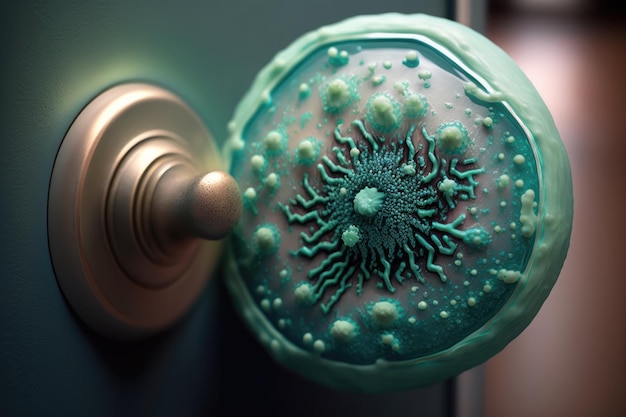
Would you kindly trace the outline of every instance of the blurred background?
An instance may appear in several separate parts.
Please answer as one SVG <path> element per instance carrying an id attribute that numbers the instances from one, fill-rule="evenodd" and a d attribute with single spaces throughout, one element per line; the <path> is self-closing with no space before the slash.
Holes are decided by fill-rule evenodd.
<path id="1" fill-rule="evenodd" d="M 575 205 L 574 226 L 569 254 L 560 277 L 548 299 L 531 325 L 501 353 L 485 364 L 485 413 L 488 417 L 569 416 L 625 416 L 626 410 L 626 271 L 624 267 L 626 226 L 624 214 L 626 184 L 621 170 L 626 152 L 623 116 L 626 93 L 626 22 L 623 2 L 574 0 L 491 0 L 485 34 L 513 57 L 534 84 L 550 108 L 569 155 L 574 177 Z"/>
<path id="2" fill-rule="evenodd" d="M 200 415 L 223 416 L 270 413 L 274 416 L 376 416 L 381 415 L 435 417 L 622 417 L 626 416 L 626 215 L 626 184 L 621 166 L 626 153 L 623 114 L 626 93 L 626 19 L 623 2 L 604 0 L 463 0 L 307 1 L 93 0 L 32 0 L 1 3 L 0 96 L 0 361 L 0 416 L 185 416 Z M 414 391 L 374 396 L 339 393 L 304 381 L 274 364 L 238 320 L 218 279 L 214 279 L 188 316 L 174 328 L 154 338 L 131 344 L 104 339 L 85 327 L 66 304 L 54 278 L 47 247 L 46 224 L 47 191 L 55 153 L 74 117 L 98 92 L 123 81 L 147 81 L 162 85 L 181 95 L 200 115 L 220 143 L 226 137 L 226 123 L 260 67 L 301 33 L 352 15 L 385 11 L 422 12 L 454 18 L 481 31 L 512 56 L 531 79 L 550 108 L 570 156 L 575 188 L 575 222 L 569 255 L 558 282 L 534 322 L 515 341 L 487 363 L 453 381 Z"/>

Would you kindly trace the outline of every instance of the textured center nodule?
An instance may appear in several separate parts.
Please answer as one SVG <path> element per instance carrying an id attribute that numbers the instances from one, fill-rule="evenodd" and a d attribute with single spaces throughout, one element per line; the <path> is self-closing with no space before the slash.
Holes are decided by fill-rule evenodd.
<path id="1" fill-rule="evenodd" d="M 385 196 L 384 192 L 379 192 L 377 188 L 373 187 L 365 187 L 358 192 L 354 199 L 354 209 L 357 213 L 366 217 L 373 217 L 380 209 L 383 203 Z"/>

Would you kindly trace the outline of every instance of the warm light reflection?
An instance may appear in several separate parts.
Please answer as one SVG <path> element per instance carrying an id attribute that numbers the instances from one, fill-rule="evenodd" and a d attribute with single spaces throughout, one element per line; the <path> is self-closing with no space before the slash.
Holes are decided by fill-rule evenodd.
<path id="1" fill-rule="evenodd" d="M 614 181 L 622 177 L 626 144 L 622 138 L 622 104 L 626 88 L 623 72 L 626 57 L 623 53 L 626 43 L 624 27 L 610 26 L 608 22 L 574 22 L 557 18 L 517 18 L 498 16 L 491 20 L 490 38 L 511 55 L 535 85 L 551 111 L 569 154 L 573 175 L 575 200 L 573 232 L 568 257 L 555 287 L 532 324 L 501 353 L 486 364 L 486 417 L 623 416 L 625 411 L 626 373 L 626 312 L 623 301 L 626 285 L 623 264 L 623 237 L 626 233 L 626 218 L 617 214 L 626 204 L 623 184 Z"/>
<path id="2" fill-rule="evenodd" d="M 568 12 L 581 10 L 587 6 L 589 2 L 585 0 L 512 0 L 511 2 L 514 7 L 522 9 L 540 11 L 563 11 Z"/>
<path id="3" fill-rule="evenodd" d="M 513 58 L 535 86 L 541 95 L 550 110 L 564 142 L 569 149 L 569 143 L 577 136 L 571 134 L 572 125 L 568 122 L 580 107 L 580 103 L 574 99 L 580 83 L 584 82 L 585 55 L 578 38 L 562 31 L 552 23 L 544 21 L 529 21 L 524 26 L 514 25 L 501 29 L 506 31 L 506 43 L 501 45 Z"/>

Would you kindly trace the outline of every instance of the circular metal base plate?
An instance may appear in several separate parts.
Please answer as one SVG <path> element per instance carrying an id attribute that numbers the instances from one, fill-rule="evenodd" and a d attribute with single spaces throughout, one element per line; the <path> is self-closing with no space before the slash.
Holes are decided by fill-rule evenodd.
<path id="1" fill-rule="evenodd" d="M 182 170 L 187 176 L 220 169 L 221 163 L 216 146 L 211 136 L 195 113 L 179 98 L 166 90 L 146 84 L 128 84 L 111 88 L 94 99 L 79 115 L 65 137 L 56 159 L 50 187 L 48 219 L 49 243 L 57 279 L 69 303 L 89 326 L 100 333 L 117 338 L 127 339 L 152 334 L 169 326 L 187 311 L 201 292 L 217 261 L 221 247 L 219 242 L 181 237 L 169 243 L 167 248 L 156 248 L 150 238 L 149 210 L 146 206 L 158 177 L 172 169 Z"/>

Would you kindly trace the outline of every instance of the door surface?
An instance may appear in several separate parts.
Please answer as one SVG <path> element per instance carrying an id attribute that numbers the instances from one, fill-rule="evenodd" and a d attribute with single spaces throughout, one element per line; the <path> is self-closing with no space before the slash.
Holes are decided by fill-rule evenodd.
<path id="1" fill-rule="evenodd" d="M 151 82 L 165 87 L 182 96 L 198 113 L 221 144 L 225 138 L 227 123 L 239 98 L 250 85 L 256 72 L 279 50 L 305 31 L 357 14 L 391 11 L 452 15 L 452 1 L 412 2 L 397 0 L 351 2 L 320 0 L 314 2 L 272 1 L 66 1 L 32 1 L 2 3 L 2 26 L 0 163 L 0 415 L 91 416 L 241 415 L 250 411 L 280 415 L 377 415 L 381 414 L 443 416 L 450 412 L 449 383 L 401 394 L 366 396 L 335 392 L 310 384 L 275 366 L 239 322 L 216 276 L 191 311 L 176 327 L 150 339 L 133 343 L 117 343 L 94 334 L 74 315 L 57 285 L 49 256 L 46 219 L 48 188 L 54 159 L 65 133 L 80 110 L 98 93 L 115 84 L 131 81 Z"/>

